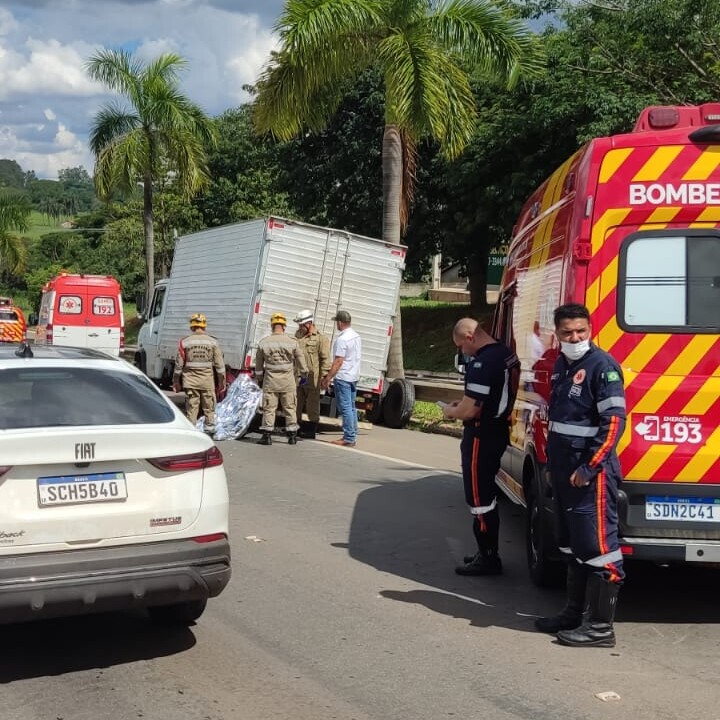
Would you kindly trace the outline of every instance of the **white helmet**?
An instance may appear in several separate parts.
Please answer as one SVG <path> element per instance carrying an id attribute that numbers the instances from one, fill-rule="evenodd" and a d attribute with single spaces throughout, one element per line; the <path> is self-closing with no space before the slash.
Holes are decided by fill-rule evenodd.
<path id="1" fill-rule="evenodd" d="M 306 309 L 299 312 L 297 316 L 294 318 L 294 322 L 298 324 L 302 324 L 314 322 L 314 315 L 312 311 L 308 309 Z"/>

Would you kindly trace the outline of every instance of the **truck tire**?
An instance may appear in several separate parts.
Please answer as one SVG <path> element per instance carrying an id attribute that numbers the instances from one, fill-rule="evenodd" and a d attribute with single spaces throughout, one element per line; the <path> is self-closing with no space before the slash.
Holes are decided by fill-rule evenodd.
<path id="1" fill-rule="evenodd" d="M 139 370 L 145 374 L 147 374 L 147 360 L 146 353 L 144 349 L 134 352 L 134 364 Z"/>
<path id="2" fill-rule="evenodd" d="M 383 405 L 387 394 L 387 386 L 383 383 L 383 391 L 378 395 L 374 395 L 373 400 L 373 406 L 371 410 L 365 410 L 365 420 L 374 424 L 383 424 L 384 418 L 384 409 Z"/>
<path id="3" fill-rule="evenodd" d="M 552 530 L 551 519 L 544 506 L 541 494 L 541 485 L 537 463 L 533 460 L 526 471 L 532 475 L 529 483 L 525 483 L 526 517 L 526 552 L 529 575 L 533 583 L 540 587 L 554 587 L 559 585 L 562 578 L 564 567 L 555 557 L 555 542 Z"/>
<path id="4" fill-rule="evenodd" d="M 384 422 L 387 427 L 398 429 L 406 427 L 410 420 L 414 406 L 415 400 L 415 393 L 414 386 L 411 382 L 404 378 L 397 378 L 390 383 L 387 393 L 382 404 L 382 410 L 384 418 Z"/>

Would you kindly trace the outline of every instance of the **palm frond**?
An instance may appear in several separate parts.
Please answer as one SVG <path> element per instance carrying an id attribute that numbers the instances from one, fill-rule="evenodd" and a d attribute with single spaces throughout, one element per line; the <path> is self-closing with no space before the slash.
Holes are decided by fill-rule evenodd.
<path id="1" fill-rule="evenodd" d="M 126 111 L 119 103 L 111 102 L 101 107 L 92 124 L 89 136 L 89 147 L 96 157 L 104 147 L 131 132 L 142 124 L 141 118 L 135 113 Z"/>
<path id="2" fill-rule="evenodd" d="M 26 194 L 17 191 L 4 189 L 0 191 L 0 233 L 6 234 L 11 230 L 16 230 L 20 232 L 26 232 L 29 228 L 29 219 L 32 209 L 30 201 Z"/>
<path id="3" fill-rule="evenodd" d="M 91 78 L 104 84 L 111 90 L 128 96 L 134 104 L 138 96 L 138 79 L 143 71 L 142 63 L 125 50 L 102 50 L 89 58 L 84 67 Z"/>
<path id="4" fill-rule="evenodd" d="M 527 76 L 536 74 L 542 70 L 542 59 L 533 40 L 533 35 L 521 21 L 513 17 L 488 0 L 447 0 L 439 5 L 426 19 L 429 30 L 441 46 L 457 57 L 464 58 L 484 72 L 514 82 L 521 74 Z"/>
<path id="5" fill-rule="evenodd" d="M 8 270 L 10 273 L 17 274 L 23 273 L 26 267 L 27 249 L 25 241 L 21 238 L 0 230 L 0 268 Z"/>

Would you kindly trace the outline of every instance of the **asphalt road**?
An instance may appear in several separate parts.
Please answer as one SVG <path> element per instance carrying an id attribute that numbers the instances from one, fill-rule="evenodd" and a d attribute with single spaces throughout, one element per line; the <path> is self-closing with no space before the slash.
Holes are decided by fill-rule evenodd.
<path id="1" fill-rule="evenodd" d="M 3 684 L 0 720 L 95 720 L 99 718 L 159 720 L 437 720 L 444 718 L 496 720 L 671 719 L 717 720 L 720 716 L 720 622 L 718 571 L 630 568 L 630 581 L 620 596 L 616 649 L 570 649 L 532 631 L 532 616 L 559 608 L 561 591 L 539 591 L 530 584 L 525 571 L 521 512 L 506 502 L 502 504 L 504 577 L 460 579 L 451 568 L 471 546 L 469 522 L 457 473 L 456 439 L 376 428 L 361 435 L 357 451 L 306 440 L 293 448 L 279 441 L 270 448 L 255 445 L 252 438 L 221 443 L 230 480 L 234 577 L 224 594 L 212 602 L 195 627 L 177 631 L 156 628 L 139 612 L 1 627 L 0 680 Z M 621 699 L 603 703 L 595 694 L 612 691 Z"/>

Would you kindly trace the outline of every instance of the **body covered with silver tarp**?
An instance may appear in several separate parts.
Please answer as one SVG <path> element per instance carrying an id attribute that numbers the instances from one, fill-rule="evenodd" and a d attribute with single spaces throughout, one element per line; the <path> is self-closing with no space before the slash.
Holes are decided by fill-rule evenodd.
<path id="1" fill-rule="evenodd" d="M 217 404 L 216 411 L 216 429 L 212 437 L 216 440 L 236 439 L 243 436 L 248 430 L 262 400 L 262 390 L 258 385 L 249 375 L 241 374 L 230 384 L 224 399 Z M 200 418 L 195 426 L 200 430 L 204 430 L 204 418 Z"/>

